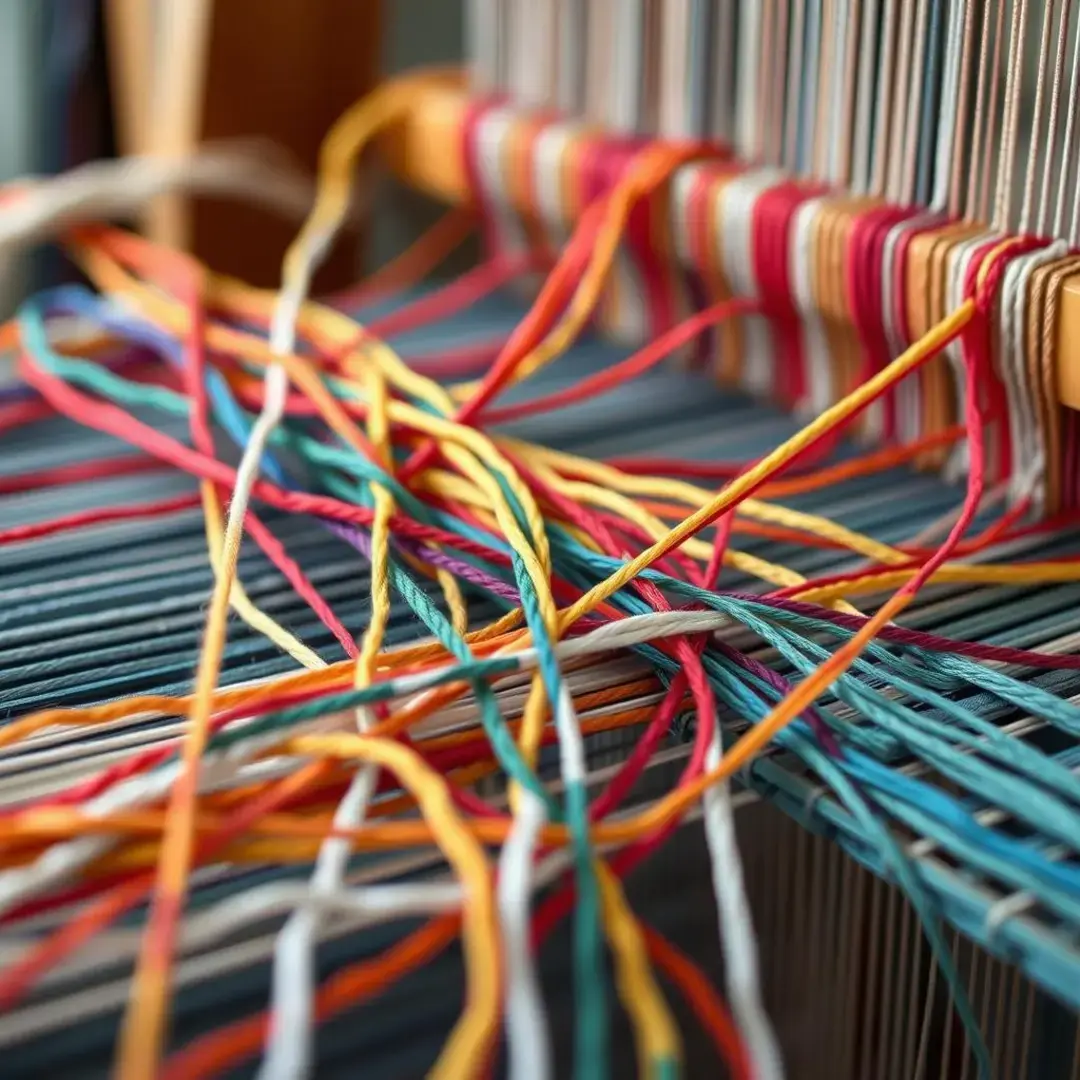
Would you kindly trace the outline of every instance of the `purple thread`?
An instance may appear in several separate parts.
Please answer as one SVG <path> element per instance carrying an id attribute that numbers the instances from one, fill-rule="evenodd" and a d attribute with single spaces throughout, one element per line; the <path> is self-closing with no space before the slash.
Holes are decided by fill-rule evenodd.
<path id="1" fill-rule="evenodd" d="M 447 570 L 463 580 L 484 589 L 516 606 L 520 606 L 520 595 L 514 586 L 472 565 L 456 559 L 439 549 L 420 543 L 395 538 L 392 542 L 398 549 L 420 558 L 432 565 Z M 370 532 L 354 525 L 323 518 L 322 524 L 357 550 L 370 562 L 373 555 Z"/>
<path id="2" fill-rule="evenodd" d="M 714 640 L 710 645 L 733 662 L 741 666 L 765 682 L 778 692 L 782 698 L 787 696 L 793 688 L 791 683 L 769 667 L 720 640 Z M 822 747 L 829 756 L 839 759 L 842 755 L 841 748 L 832 731 L 814 706 L 810 706 L 802 714 L 806 719 Z"/>

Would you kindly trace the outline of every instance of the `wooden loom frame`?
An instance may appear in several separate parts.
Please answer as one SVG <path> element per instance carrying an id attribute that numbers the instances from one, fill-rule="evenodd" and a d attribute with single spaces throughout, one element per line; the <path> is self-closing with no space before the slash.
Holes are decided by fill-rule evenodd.
<path id="1" fill-rule="evenodd" d="M 322 137 L 341 113 L 379 83 L 383 17 L 381 0 L 105 0 L 105 21 L 118 149 L 123 154 L 185 155 L 204 141 L 254 137 L 271 140 L 304 168 L 314 170 Z M 219 199 L 159 199 L 147 214 L 142 227 L 153 240 L 194 253 L 213 268 L 264 288 L 279 282 L 281 259 L 298 226 L 261 208 Z M 362 239 L 351 225 L 317 276 L 319 290 L 351 286 L 359 273 Z"/>
<path id="2" fill-rule="evenodd" d="M 459 139 L 468 100 L 460 80 L 449 77 L 432 81 L 431 87 L 422 93 L 407 118 L 382 140 L 382 153 L 395 174 L 411 187 L 442 202 L 459 205 L 470 200 L 469 187 L 460 152 Z M 1061 404 L 1080 410 L 1080 359 L 1069 362 L 1071 342 L 1080 349 L 1080 277 L 1078 273 L 1063 282 L 1056 337 L 1058 394 Z M 929 264 L 933 239 L 917 238 L 912 242 L 908 278 L 911 284 L 923 282 L 933 271 Z"/>

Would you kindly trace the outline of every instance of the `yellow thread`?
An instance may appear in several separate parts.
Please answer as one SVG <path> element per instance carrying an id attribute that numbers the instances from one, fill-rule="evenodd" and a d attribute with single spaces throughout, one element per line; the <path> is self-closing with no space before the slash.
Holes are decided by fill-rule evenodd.
<path id="1" fill-rule="evenodd" d="M 599 486 L 632 495 L 654 496 L 696 507 L 704 506 L 714 497 L 712 492 L 679 480 L 625 474 L 611 465 L 508 439 L 504 443 L 529 461 L 539 461 L 589 479 Z M 794 510 L 753 498 L 746 498 L 739 504 L 738 512 L 740 516 L 805 532 L 831 540 L 867 557 L 886 564 L 908 562 L 909 556 L 891 547 L 821 516 Z"/>
<path id="2" fill-rule="evenodd" d="M 237 577 L 231 585 L 230 603 L 237 613 L 252 629 L 266 637 L 302 666 L 310 670 L 324 669 L 327 663 L 312 650 L 253 603 Z M 216 579 L 222 574 L 221 555 L 224 539 L 224 528 L 222 523 L 220 503 L 211 483 L 204 481 L 199 485 L 202 498 L 209 560 Z"/>
<path id="3" fill-rule="evenodd" d="M 124 1080 L 151 1080 L 156 1073 L 165 1034 L 172 979 L 172 939 L 162 937 L 162 931 L 176 920 L 184 902 L 193 851 L 195 805 L 197 800 L 199 762 L 206 746 L 212 704 L 226 638 L 226 622 L 243 529 L 243 515 L 231 514 L 224 535 L 220 568 L 210 602 L 205 633 L 196 676 L 190 722 L 183 746 L 181 774 L 171 791 L 170 808 L 149 921 L 139 950 L 132 992 L 122 1025 L 117 1072 Z M 379 91 L 349 112 L 331 131 L 323 147 L 320 167 L 331 175 L 330 184 L 320 184 L 313 212 L 284 256 L 284 284 L 292 290 L 307 279 L 309 252 L 322 244 L 347 212 L 349 199 L 348 173 L 338 158 L 351 162 L 352 151 L 398 113 L 413 88 L 407 80 Z"/>
<path id="4" fill-rule="evenodd" d="M 373 678 L 377 656 L 381 648 L 391 609 L 389 570 L 390 519 L 394 510 L 394 500 L 385 485 L 377 483 L 372 485 L 375 513 L 371 535 L 371 613 L 368 626 L 365 631 L 356 664 L 355 683 L 357 687 L 367 686 Z M 383 467 L 389 472 L 392 468 L 392 460 L 389 448 L 389 427 L 386 416 L 386 384 L 376 369 L 366 372 L 371 406 L 368 419 L 368 434 Z"/>
<path id="5" fill-rule="evenodd" d="M 634 1021 L 639 1069 L 647 1075 L 655 1076 L 658 1061 L 681 1061 L 682 1053 L 679 1032 L 651 970 L 643 937 L 637 922 L 629 908 L 618 880 L 604 861 L 597 859 L 598 879 L 602 902 L 613 939 L 617 939 L 618 945 L 615 951 L 616 982 L 620 998 Z"/>
<path id="6" fill-rule="evenodd" d="M 497 487 L 480 463 L 497 472 L 509 486 L 517 481 L 512 469 L 504 473 L 494 445 L 453 422 L 442 424 L 407 405 L 398 405 L 395 412 L 417 431 L 425 431 L 444 443 L 450 461 L 488 497 L 501 527 L 526 560 L 528 575 L 543 582 L 537 588 L 545 623 L 554 619 L 553 635 L 599 605 L 646 567 L 694 534 L 709 521 L 735 503 L 817 437 L 854 412 L 873 392 L 903 376 L 946 336 L 959 330 L 970 318 L 974 307 L 970 302 L 876 378 L 829 411 L 674 528 L 563 613 L 556 613 L 544 577 L 548 569 L 542 526 L 534 521 L 535 507 L 526 490 L 522 505 L 536 549 L 533 557 Z M 737 743 L 719 769 L 632 822 L 641 829 L 646 822 L 667 820 L 700 794 L 708 783 L 727 775 L 760 749 L 807 703 L 851 663 L 884 622 L 903 609 L 908 600 L 904 596 L 894 597 L 847 645 L 784 700 L 765 721 Z M 555 357 L 576 332 L 575 323 L 594 300 L 617 240 L 619 212 L 629 205 L 633 184 L 618 188 L 596 249 L 601 253 L 591 259 L 568 315 L 517 370 L 515 378 L 524 378 Z M 302 237 L 316 235 L 337 212 L 339 191 L 332 182 Z M 199 730 L 195 720 L 203 721 L 213 692 L 196 693 L 192 708 L 192 729 Z M 302 373 L 306 390 L 315 374 L 295 358 L 278 358 Z M 619 836 L 623 824 L 597 828 L 597 836 Z M 211 640 L 210 630 L 200 674 L 207 668 L 206 656 L 221 642 Z M 301 273 L 299 261 L 287 260 L 287 279 Z M 224 624 L 224 607 L 212 605 L 212 619 Z M 368 350 L 386 362 L 391 353 L 383 347 Z M 332 151 L 323 159 L 326 169 L 340 163 Z M 226 555 L 236 562 L 226 534 Z M 504 648 L 519 648 L 526 635 Z M 879 561 L 898 561 L 892 555 Z M 231 571 L 225 558 L 225 574 Z"/>
<path id="7" fill-rule="evenodd" d="M 706 490 L 673 479 L 630 476 L 604 464 L 501 437 L 488 443 L 492 450 L 499 444 L 505 445 L 533 466 L 540 462 L 555 464 L 615 489 L 633 494 L 656 495 L 704 508 L 714 500 Z M 750 498 L 739 504 L 739 513 L 762 521 L 802 530 L 846 546 L 854 552 L 886 565 L 909 561 L 907 554 L 821 517 L 781 507 Z M 406 368 L 387 346 L 368 337 L 362 350 L 372 359 L 382 363 L 393 381 L 441 410 L 450 407 L 446 391 Z M 463 442 L 475 451 L 478 442 L 469 437 L 480 433 L 445 420 L 439 433 L 433 430 L 429 415 L 396 401 L 390 405 L 391 420 L 407 423 L 423 433 L 454 440 L 464 431 Z M 272 356 L 264 341 L 227 328 L 208 327 L 208 342 L 225 350 L 233 349 L 245 358 L 264 365 Z M 357 325 L 338 312 L 308 303 L 300 323 L 332 327 L 335 341 L 355 340 Z M 186 316 L 183 308 L 138 284 L 138 301 L 176 333 L 183 332 Z M 114 289 L 131 289 L 133 280 L 95 251 L 87 262 L 94 275 L 109 279 L 101 282 Z M 951 578 L 954 564 L 946 564 L 937 580 L 992 581 L 998 580 L 987 567 L 963 568 L 956 579 Z M 234 304 L 241 293 L 257 301 L 256 308 L 264 312 L 271 297 L 231 282 L 220 299 Z M 307 392 L 314 377 L 305 361 L 292 356 L 290 370 Z M 757 576 L 768 574 L 764 580 L 776 580 L 770 564 L 740 568 Z M 209 292 L 217 299 L 220 279 L 212 279 Z M 334 427 L 332 414 L 326 417 Z"/>
<path id="8" fill-rule="evenodd" d="M 413 793 L 435 839 L 468 890 L 462 910 L 463 948 L 469 990 L 464 1011 L 430 1075 L 437 1080 L 455 1080 L 479 1074 L 498 1029 L 500 1010 L 500 982 L 498 936 L 493 900 L 493 884 L 486 856 L 456 810 L 444 779 L 423 763 L 414 751 L 390 741 L 345 734 L 301 736 L 291 741 L 291 750 L 302 755 L 352 757 L 388 768 Z"/>
<path id="9" fill-rule="evenodd" d="M 926 336 L 852 393 L 822 413 L 812 422 L 733 481 L 706 505 L 675 527 L 668 535 L 591 589 L 562 614 L 562 626 L 568 627 L 623 587 L 646 567 L 704 527 L 818 438 L 827 433 L 854 414 L 867 402 L 921 364 L 930 355 L 962 331 L 975 313 L 974 301 L 967 301 Z"/>
<path id="10" fill-rule="evenodd" d="M 576 502 L 594 505 L 611 510 L 637 525 L 655 540 L 661 539 L 669 530 L 661 520 L 619 492 L 590 483 L 560 480 L 555 474 L 543 469 L 542 478 L 559 487 Z M 724 565 L 759 578 L 764 581 L 782 587 L 796 586 L 805 582 L 805 578 L 796 572 L 743 552 L 730 550 L 725 553 Z M 713 546 L 698 539 L 688 539 L 681 547 L 690 557 L 707 563 L 712 556 Z"/>
<path id="11" fill-rule="evenodd" d="M 1080 581 L 1080 564 L 1068 561 L 1056 562 L 1031 562 L 1015 566 L 992 564 L 970 565 L 947 564 L 931 575 L 930 583 L 972 583 L 1016 586 Z M 866 595 L 903 585 L 919 572 L 917 568 L 869 572 L 847 582 L 812 588 L 793 594 L 796 598 L 809 602 L 821 603 L 840 595 Z"/>

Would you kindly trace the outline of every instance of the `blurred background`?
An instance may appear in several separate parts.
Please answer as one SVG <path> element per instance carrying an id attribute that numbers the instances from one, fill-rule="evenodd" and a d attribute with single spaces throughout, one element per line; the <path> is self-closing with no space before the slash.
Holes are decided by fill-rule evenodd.
<path id="1" fill-rule="evenodd" d="M 461 63 L 464 47 L 465 0 L 0 0 L 0 184 L 22 176 L 55 174 L 90 160 L 130 153 L 183 154 L 206 142 L 263 138 L 284 150 L 293 164 L 311 175 L 321 139 L 335 119 L 383 78 L 416 66 Z M 161 200 L 138 226 L 155 239 L 194 252 L 216 269 L 265 287 L 277 284 L 281 255 L 298 222 L 240 202 L 203 198 L 193 203 Z M 378 172 L 365 172 L 361 207 L 378 198 L 379 214 L 365 217 L 336 249 L 315 284 L 321 290 L 342 287 L 401 250 L 439 211 Z M 26 290 L 51 284 L 69 272 L 58 252 L 40 251 L 15 260 L 0 257 L 0 317 L 6 317 Z M 1028 49 L 1022 100 L 1021 141 L 1028 137 L 1037 81 L 1037 49 Z M 453 272 L 472 256 L 467 250 L 445 268 Z M 986 0 L 986 12 L 996 11 L 1008 0 Z M 1073 25 L 1080 20 L 1080 5 L 1071 5 Z"/>
<path id="2" fill-rule="evenodd" d="M 139 152 L 182 153 L 204 141 L 264 136 L 282 147 L 301 168 L 313 170 L 320 139 L 337 116 L 381 78 L 412 66 L 460 61 L 463 38 L 462 0 L 0 0 L 0 183 L 24 176 L 54 174 L 94 159 Z M 265 286 L 276 283 L 281 253 L 296 225 L 253 207 L 203 198 L 194 205 L 163 205 L 138 224 L 154 238 L 193 250 L 217 269 Z M 380 176 L 380 211 L 339 248 L 318 285 L 332 289 L 356 279 L 364 264 L 377 265 L 399 250 L 433 218 L 437 210 Z M 0 265 L 0 316 L 8 314 L 26 290 L 57 282 L 70 272 L 56 252 L 38 251 Z"/>

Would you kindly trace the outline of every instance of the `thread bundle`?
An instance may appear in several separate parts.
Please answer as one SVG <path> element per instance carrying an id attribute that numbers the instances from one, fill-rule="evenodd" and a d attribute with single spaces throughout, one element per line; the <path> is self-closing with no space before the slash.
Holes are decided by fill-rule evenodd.
<path id="1" fill-rule="evenodd" d="M 1037 242 L 1006 240 L 975 248 L 956 309 L 798 430 L 728 462 L 674 457 L 604 461 L 504 433 L 497 424 L 534 422 L 673 376 L 661 363 L 704 331 L 745 317 L 756 301 L 726 297 L 683 324 L 675 307 L 639 352 L 584 373 L 558 360 L 589 328 L 620 257 L 644 248 L 642 210 L 701 149 L 646 143 L 606 170 L 525 317 L 504 320 L 493 339 L 404 361 L 385 339 L 489 302 L 485 294 L 546 262 L 550 251 L 499 251 L 479 270 L 363 322 L 306 296 L 312 270 L 346 212 L 354 156 L 408 108 L 424 78 L 390 85 L 346 115 L 326 140 L 316 208 L 287 258 L 281 294 L 260 293 L 116 229 L 79 228 L 67 240 L 96 289 L 64 289 L 28 301 L 13 328 L 24 387 L 0 412 L 8 432 L 58 413 L 131 449 L 21 482 L 39 490 L 162 467 L 194 477 L 197 490 L 0 529 L 4 547 L 118 522 L 139 523 L 201 507 L 214 583 L 191 692 L 137 694 L 70 708 L 24 710 L 0 732 L 0 749 L 10 754 L 43 732 L 106 732 L 127 722 L 165 721 L 167 738 L 141 741 L 48 790 L 24 789 L 4 807 L 0 910 L 11 926 L 38 927 L 0 973 L 0 1003 L 12 1011 L 46 980 L 104 953 L 122 956 L 135 973 L 117 1050 L 120 1076 L 158 1075 L 183 951 L 210 946 L 254 913 L 290 913 L 272 940 L 269 1010 L 201 1037 L 163 1064 L 164 1076 L 211 1075 L 262 1051 L 265 1076 L 296 1076 L 311 1069 L 314 1023 L 362 1002 L 460 936 L 469 993 L 433 1074 L 456 1077 L 482 1073 L 505 1023 L 511 1075 L 549 1075 L 555 1069 L 534 952 L 561 917 L 574 919 L 575 1074 L 605 1075 L 611 1056 L 606 954 L 644 1075 L 677 1075 L 682 1043 L 656 972 L 685 993 L 733 1076 L 781 1076 L 781 1054 L 761 1002 L 750 911 L 741 881 L 729 781 L 737 776 L 814 819 L 912 898 L 983 1073 L 990 1059 L 940 927 L 941 913 L 996 948 L 1007 948 L 1059 994 L 1076 996 L 1068 955 L 1035 939 L 1025 915 L 1036 908 L 1075 926 L 1079 881 L 1067 858 L 1077 832 L 1075 643 L 1066 613 L 1015 639 L 972 641 L 918 600 L 924 585 L 965 586 L 974 609 L 1001 590 L 1077 582 L 1080 568 L 1032 497 L 1002 497 L 1000 401 L 986 399 L 1001 290 Z M 689 812 L 701 813 L 713 868 L 727 1001 L 629 907 L 619 879 L 648 858 Z M 912 531 L 882 516 L 891 540 L 814 507 L 821 494 L 874 483 L 937 447 L 962 445 L 967 453 L 963 501 L 934 481 L 944 509 Z M 859 454 L 840 442 L 843 429 L 949 347 L 962 369 L 962 421 Z M 317 983 L 313 950 L 331 915 L 370 924 L 423 914 L 430 920 L 380 954 Z M 319 586 L 317 566 L 288 547 L 341 539 L 368 565 L 365 610 L 347 620 Z M 274 615 L 245 577 L 245 534 L 320 623 L 320 650 Z M 291 670 L 249 686 L 224 687 L 231 613 L 292 660 Z M 427 854 L 436 847 L 452 878 L 348 882 L 356 853 Z M 634 797 L 674 731 L 686 739 L 679 776 L 644 807 Z M 226 874 L 228 897 L 184 917 L 196 870 Z M 623 760 L 598 782 L 588 768 L 597 736 L 626 731 Z M 301 866 L 305 875 L 247 887 L 243 868 Z M 1019 711 L 1048 741 L 1025 741 L 999 725 Z M 677 274 L 650 248 L 658 295 L 672 295 Z M 50 340 L 74 316 L 93 339 Z M 138 936 L 112 928 L 133 910 L 146 915 Z M 612 656 L 628 657 L 627 674 L 611 681 Z M 477 146 L 485 122 L 479 114 L 465 141 Z M 685 394 L 699 393 L 691 373 L 676 377 Z M 398 639 L 406 614 L 419 643 Z M 993 885 L 974 890 L 953 867 Z"/>
<path id="2" fill-rule="evenodd" d="M 658 335 L 692 310 L 735 297 L 767 316 L 729 319 L 695 353 L 725 381 L 812 416 L 851 391 L 938 324 L 969 293 L 971 267 L 1001 238 L 1014 233 L 1044 238 L 1007 271 L 993 327 L 985 385 L 989 475 L 1010 485 L 1010 497 L 1052 514 L 1076 504 L 1074 472 L 1060 467 L 1075 458 L 1075 410 L 1059 408 L 1055 367 L 1063 286 L 1078 273 L 1073 248 L 1080 238 L 1079 157 L 1074 89 L 1080 76 L 1080 25 L 1068 0 L 1046 5 L 900 0 L 833 0 L 810 4 L 779 0 L 644 0 L 630 4 L 482 1 L 470 6 L 473 101 L 462 119 L 470 179 L 488 213 L 495 243 L 510 251 L 563 242 L 585 207 L 650 136 L 693 141 L 699 153 L 632 217 L 601 314 L 607 327 L 634 342 Z M 861 425 L 870 440 L 930 441 L 919 462 L 963 475 L 967 452 L 933 444 L 964 418 L 965 390 L 960 350 L 954 346 L 865 412 Z"/>

